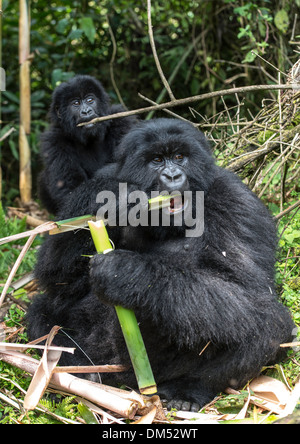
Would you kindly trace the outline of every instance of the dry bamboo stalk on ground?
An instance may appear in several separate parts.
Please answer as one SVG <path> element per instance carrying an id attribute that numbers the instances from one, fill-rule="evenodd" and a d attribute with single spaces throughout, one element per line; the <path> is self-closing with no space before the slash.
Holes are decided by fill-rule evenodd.
<path id="1" fill-rule="evenodd" d="M 83 397 L 94 403 L 117 413 L 123 417 L 131 419 L 134 417 L 139 406 L 137 402 L 122 398 L 113 393 L 109 393 L 106 386 L 106 390 L 103 389 L 100 384 L 95 383 L 64 373 L 56 373 L 52 375 L 49 386 L 58 390 L 60 390 Z M 0 360 L 5 362 L 33 375 L 37 369 L 40 361 L 17 352 L 5 353 L 0 351 Z"/>

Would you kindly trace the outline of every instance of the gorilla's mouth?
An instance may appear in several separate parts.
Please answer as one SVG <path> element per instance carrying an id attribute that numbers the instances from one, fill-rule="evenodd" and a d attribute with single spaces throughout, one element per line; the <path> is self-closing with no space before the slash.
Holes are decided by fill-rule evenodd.
<path id="1" fill-rule="evenodd" d="M 85 129 L 89 129 L 94 127 L 97 124 L 95 123 L 87 123 L 89 122 L 95 118 L 99 116 L 96 115 L 92 117 L 89 117 L 89 119 L 84 119 L 80 120 L 77 124 L 81 124 L 85 123 L 86 124 L 81 127 L 81 128 Z"/>
<path id="2" fill-rule="evenodd" d="M 188 204 L 188 200 L 184 199 L 184 197 L 180 195 L 181 196 L 176 196 L 170 200 L 170 205 L 165 209 L 171 214 L 177 214 L 182 212 L 187 208 Z"/>

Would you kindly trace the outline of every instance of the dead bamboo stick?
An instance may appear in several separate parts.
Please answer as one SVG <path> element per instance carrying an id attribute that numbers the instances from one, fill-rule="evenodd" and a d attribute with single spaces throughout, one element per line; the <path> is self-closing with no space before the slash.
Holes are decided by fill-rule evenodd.
<path id="1" fill-rule="evenodd" d="M 32 185 L 31 166 L 31 154 L 29 145 L 26 133 L 23 124 L 20 124 L 19 137 L 20 166 L 19 185 L 20 191 L 21 201 L 25 203 L 31 200 Z"/>
<path id="2" fill-rule="evenodd" d="M 100 384 L 95 383 L 64 373 L 53 373 L 49 385 L 53 388 L 80 396 L 94 403 L 117 413 L 121 416 L 131 419 L 134 417 L 138 407 L 138 402 L 122 398 L 114 393 L 110 393 L 102 388 Z M 39 361 L 35 359 L 17 352 L 6 353 L 4 352 L 0 352 L 0 360 L 17 367 L 24 371 L 34 375 L 39 365 Z"/>
<path id="3" fill-rule="evenodd" d="M 19 30 L 19 52 L 20 74 L 20 126 L 19 141 L 20 163 L 20 182 L 19 184 L 21 200 L 28 203 L 31 199 L 32 184 L 31 169 L 31 155 L 27 137 L 30 133 L 31 121 L 31 105 L 30 70 L 30 25 L 29 8 L 26 0 L 19 0 L 20 9 Z"/>

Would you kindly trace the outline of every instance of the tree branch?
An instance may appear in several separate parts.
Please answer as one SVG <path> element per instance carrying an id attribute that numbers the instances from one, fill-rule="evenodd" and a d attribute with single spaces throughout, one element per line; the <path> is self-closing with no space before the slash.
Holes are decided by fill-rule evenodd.
<path id="1" fill-rule="evenodd" d="M 107 14 L 107 21 L 113 49 L 111 60 L 109 65 L 110 67 L 110 71 L 111 81 L 115 91 L 120 103 L 121 103 L 124 108 L 127 108 L 123 100 L 120 92 L 115 80 L 114 71 L 114 65 L 117 52 L 117 45 L 113 30 L 110 23 L 109 17 Z"/>
<path id="2" fill-rule="evenodd" d="M 278 220 L 290 212 L 294 209 L 300 206 L 300 200 L 298 200 L 298 201 L 280 213 L 275 216 L 274 218 L 277 220 Z"/>
<path id="3" fill-rule="evenodd" d="M 176 100 L 165 76 L 162 69 L 157 53 L 154 39 L 152 23 L 151 12 L 151 0 L 147 0 L 148 18 L 148 30 L 150 41 L 151 46 L 154 58 L 157 68 L 158 71 L 162 81 L 172 101 Z"/>
<path id="4" fill-rule="evenodd" d="M 300 87 L 295 88 L 294 84 L 276 84 L 272 85 L 254 85 L 234 88 L 211 92 L 182 99 L 177 99 L 170 102 L 165 103 L 129 111 L 114 114 L 93 119 L 93 120 L 79 124 L 78 127 L 87 125 L 91 123 L 96 123 L 130 116 L 143 114 L 148 112 L 181 106 L 216 97 L 223 96 L 240 93 L 245 93 L 251 91 L 285 90 L 296 89 L 300 89 Z"/>

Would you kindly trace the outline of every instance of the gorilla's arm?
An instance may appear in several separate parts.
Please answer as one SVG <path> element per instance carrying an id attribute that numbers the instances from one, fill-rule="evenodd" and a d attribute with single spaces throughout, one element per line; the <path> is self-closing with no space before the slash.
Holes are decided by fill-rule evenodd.
<path id="1" fill-rule="evenodd" d="M 229 281 L 227 275 L 220 273 L 216 274 L 215 270 L 203 269 L 197 269 L 187 256 L 181 258 L 178 254 L 175 260 L 170 260 L 170 256 L 158 256 L 154 254 L 141 254 L 125 250 L 117 250 L 106 255 L 96 255 L 91 263 L 91 277 L 90 281 L 92 290 L 104 302 L 114 305 L 121 305 L 135 310 L 138 315 L 139 320 L 150 318 L 167 337 L 176 338 L 179 344 L 194 348 L 200 343 L 211 340 L 220 343 L 224 342 L 238 344 L 241 340 L 264 330 L 266 320 L 271 314 L 275 314 L 273 297 L 264 283 L 266 279 L 258 269 L 257 279 L 261 279 L 262 284 L 259 290 L 259 296 L 251 291 L 250 283 Z"/>
<path id="2" fill-rule="evenodd" d="M 42 136 L 42 159 L 45 166 L 39 177 L 39 192 L 42 202 L 46 204 L 47 208 L 50 212 L 56 213 L 66 196 L 75 188 L 88 179 L 86 172 L 82 167 L 74 150 L 74 144 L 72 145 L 70 141 L 66 139 L 58 129 L 52 128 Z"/>

